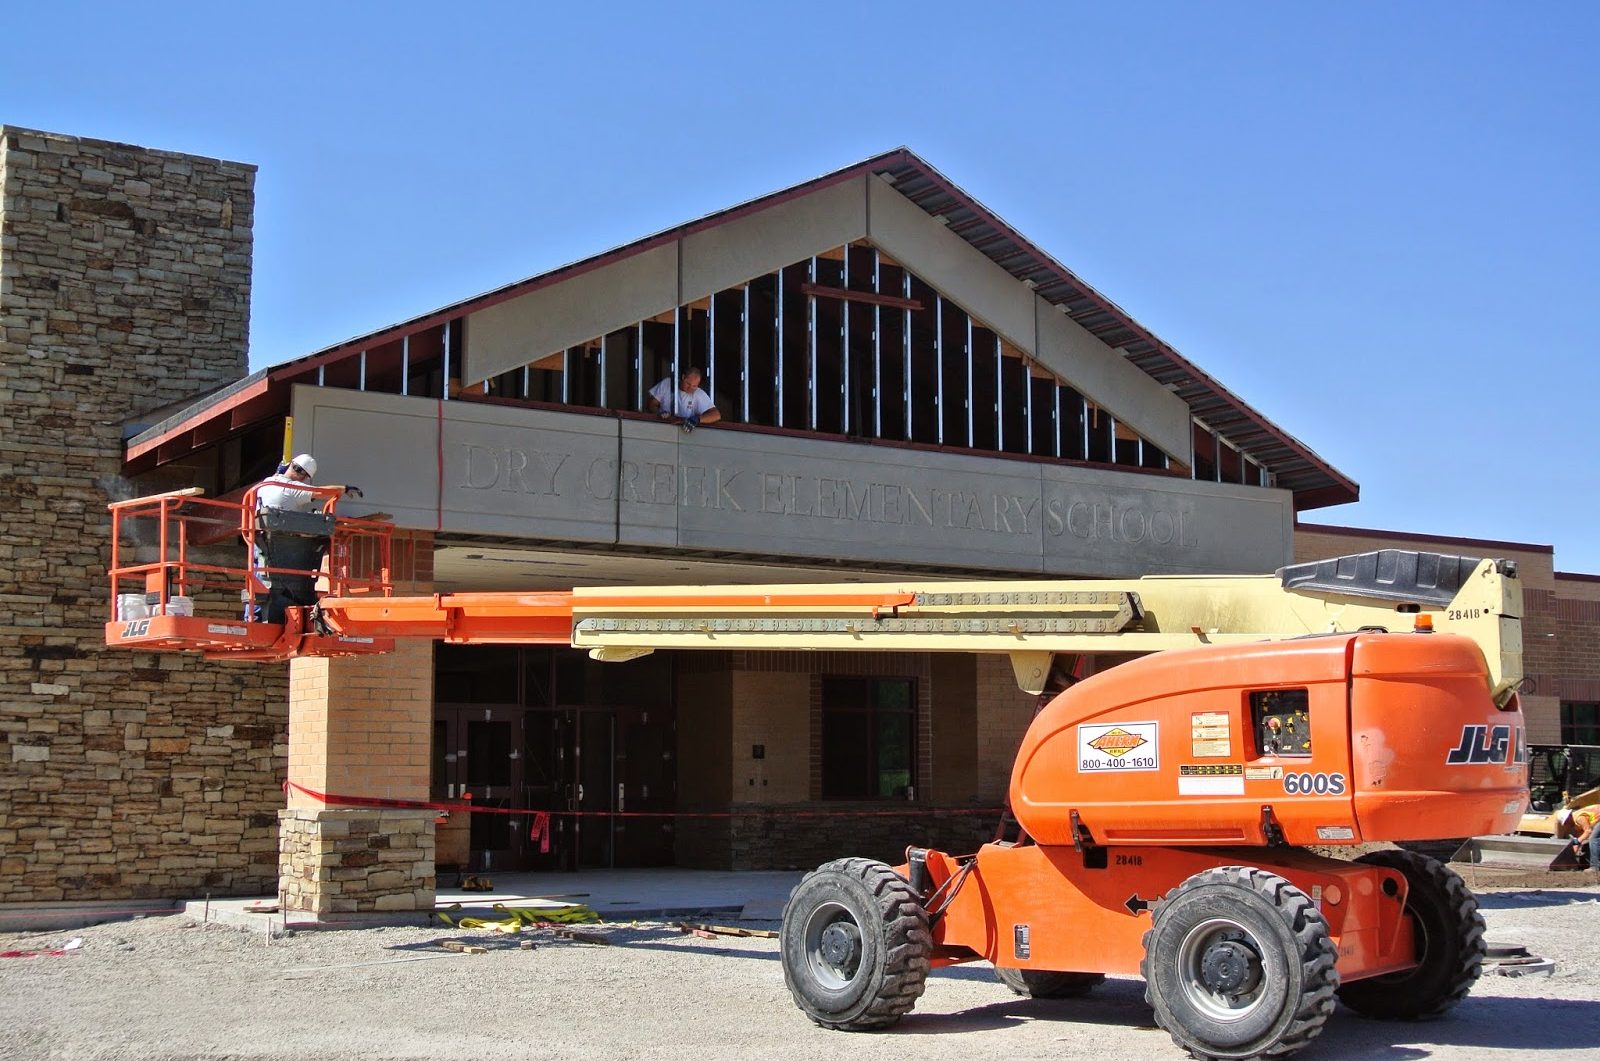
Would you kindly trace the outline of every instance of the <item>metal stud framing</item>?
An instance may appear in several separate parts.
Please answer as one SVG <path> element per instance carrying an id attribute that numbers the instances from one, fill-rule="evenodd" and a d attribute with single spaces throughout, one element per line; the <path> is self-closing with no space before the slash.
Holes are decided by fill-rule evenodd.
<path id="1" fill-rule="evenodd" d="M 775 323 L 776 403 L 774 419 L 777 427 L 785 427 L 784 404 L 784 314 L 783 310 L 784 296 L 784 274 L 781 268 L 777 271 L 776 297 L 774 319 Z"/>
<path id="2" fill-rule="evenodd" d="M 909 307 L 904 310 L 903 331 L 903 370 L 904 438 L 909 442 L 913 436 L 912 375 L 912 312 Z M 902 296 L 909 301 L 911 293 L 911 278 L 909 270 L 902 268 Z"/>
<path id="3" fill-rule="evenodd" d="M 444 325 L 442 338 L 443 358 L 442 382 L 441 387 L 442 393 L 441 397 L 446 400 L 450 398 L 448 386 L 450 380 L 451 360 L 450 337 L 450 328 L 448 320 Z"/>
<path id="4" fill-rule="evenodd" d="M 816 296 L 810 293 L 807 300 L 807 316 L 808 372 L 808 400 L 807 423 L 810 430 L 816 430 L 818 426 L 818 398 L 817 383 L 818 357 L 817 346 L 818 338 Z M 814 286 L 817 281 L 817 259 L 814 255 L 809 262 L 808 282 Z"/>
<path id="5" fill-rule="evenodd" d="M 741 336 L 741 415 L 748 420 L 750 410 L 749 389 L 750 367 L 749 363 L 750 307 L 750 286 L 747 282 L 742 289 Z"/>
<path id="6" fill-rule="evenodd" d="M 944 444 L 944 416 L 945 406 L 942 296 L 936 294 L 934 302 L 935 306 L 935 352 L 936 380 L 935 415 L 937 430 L 936 439 L 939 444 Z"/>

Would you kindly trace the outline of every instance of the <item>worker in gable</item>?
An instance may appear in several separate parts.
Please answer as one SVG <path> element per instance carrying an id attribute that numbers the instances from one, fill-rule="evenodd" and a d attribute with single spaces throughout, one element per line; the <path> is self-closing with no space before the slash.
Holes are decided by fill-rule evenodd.
<path id="1" fill-rule="evenodd" d="M 701 425 L 714 423 L 722 418 L 710 396 L 700 387 L 703 377 L 700 368 L 691 366 L 684 371 L 676 389 L 670 376 L 664 378 L 649 390 L 647 402 L 649 411 L 657 413 L 664 419 L 680 423 L 686 433 Z"/>

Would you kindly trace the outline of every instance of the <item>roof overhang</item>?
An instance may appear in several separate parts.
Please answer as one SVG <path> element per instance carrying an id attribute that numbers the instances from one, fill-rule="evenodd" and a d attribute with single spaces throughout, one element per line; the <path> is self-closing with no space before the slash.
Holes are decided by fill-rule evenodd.
<path id="1" fill-rule="evenodd" d="M 573 263 L 492 290 L 258 372 L 137 433 L 128 443 L 126 460 L 132 471 L 144 470 L 198 446 L 214 442 L 264 419 L 286 415 L 292 384 L 318 382 L 322 374 L 370 351 L 440 326 L 453 319 L 552 285 L 864 174 L 880 176 L 905 197 L 1181 399 L 1198 418 L 1271 470 L 1280 486 L 1293 492 L 1297 511 L 1358 501 L 1360 486 L 1186 358 L 910 150 L 901 148 Z"/>

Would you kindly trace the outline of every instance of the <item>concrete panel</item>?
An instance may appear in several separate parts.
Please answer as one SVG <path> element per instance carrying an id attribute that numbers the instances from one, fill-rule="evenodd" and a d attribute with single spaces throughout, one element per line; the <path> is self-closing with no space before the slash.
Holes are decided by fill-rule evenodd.
<path id="1" fill-rule="evenodd" d="M 1289 561 L 1294 513 L 1289 492 L 1086 468 L 713 428 L 685 434 L 669 424 L 298 386 L 294 394 L 297 446 L 317 454 L 324 482 L 357 482 L 368 494 L 352 511 L 390 511 L 403 527 L 667 549 L 677 546 L 791 558 L 897 566 L 916 563 L 1017 574 L 1116 575 L 1269 571 Z"/>
<path id="2" fill-rule="evenodd" d="M 546 355 L 672 308 L 678 303 L 677 266 L 678 248 L 676 242 L 647 250 L 468 315 L 463 380 L 469 384 L 521 366 Z"/>
<path id="3" fill-rule="evenodd" d="M 871 241 L 973 316 L 1023 350 L 1032 352 L 1035 345 L 1034 293 L 960 237 L 938 223 L 879 177 L 868 178 L 869 194 L 869 237 Z"/>
<path id="4" fill-rule="evenodd" d="M 1113 349 L 1055 308 L 1053 304 L 1029 293 L 1037 315 L 1038 347 L 1036 354 L 1040 362 L 1127 425 L 1185 464 L 1192 464 L 1191 414 L 1187 404 Z"/>
<path id="5" fill-rule="evenodd" d="M 1291 492 L 1053 465 L 1043 469 L 1044 569 L 1051 574 L 1097 576 L 1140 574 L 1264 573 L 1286 564 L 1292 556 L 1293 509 Z"/>
<path id="6" fill-rule="evenodd" d="M 310 452 L 318 459 L 318 484 L 358 485 L 365 496 L 341 506 L 341 511 L 354 515 L 380 511 L 392 514 L 399 526 L 432 530 L 437 518 L 438 419 L 434 400 L 303 385 L 296 385 L 291 399 L 295 452 Z"/>
<path id="7" fill-rule="evenodd" d="M 679 543 L 691 547 L 745 551 L 779 550 L 787 555 L 983 567 L 1019 571 L 1039 570 L 1042 519 L 1039 507 L 1039 466 L 1026 463 L 771 435 L 709 431 L 697 432 L 679 447 L 684 489 L 678 515 Z"/>
<path id="8" fill-rule="evenodd" d="M 682 241 L 683 301 L 692 301 L 865 236 L 867 232 L 865 175 L 767 208 L 759 212 L 686 237 Z"/>
<path id="9" fill-rule="evenodd" d="M 625 544 L 668 547 L 678 544 L 678 509 L 682 503 L 684 476 L 679 449 L 684 433 L 672 424 L 622 420 L 621 451 L 610 451 L 593 460 L 585 477 L 586 487 L 611 502 L 620 514 L 621 539 Z"/>
<path id="10" fill-rule="evenodd" d="M 596 461 L 617 450 L 619 421 L 610 417 L 569 415 L 531 416 L 525 410 L 461 401 L 443 402 L 443 482 L 440 494 L 444 528 L 455 531 L 589 542 L 615 541 L 616 511 L 614 502 L 601 492 L 587 488 Z"/>

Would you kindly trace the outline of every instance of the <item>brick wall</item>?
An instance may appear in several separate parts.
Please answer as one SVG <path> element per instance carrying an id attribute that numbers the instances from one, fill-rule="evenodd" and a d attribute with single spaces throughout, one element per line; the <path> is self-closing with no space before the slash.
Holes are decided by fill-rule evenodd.
<path id="1" fill-rule="evenodd" d="M 687 655 L 680 661 L 679 710 L 680 792 L 702 793 L 679 803 L 683 811 L 732 809 L 733 817 L 682 820 L 676 834 L 679 865 L 733 869 L 802 868 L 845 855 L 863 855 L 897 863 L 909 843 L 967 852 L 994 834 L 995 815 L 971 813 L 982 804 L 974 790 L 973 717 L 981 717 L 985 705 L 971 703 L 972 656 L 938 662 L 921 653 L 737 652 Z M 917 697 L 917 797 L 915 801 L 821 801 L 821 682 L 827 676 L 875 676 L 913 679 Z M 719 743 L 699 727 L 725 715 L 732 759 L 697 755 L 695 748 Z M 963 700 L 940 699 L 933 686 L 935 673 L 967 678 L 951 687 Z M 707 682 L 717 672 L 728 676 L 727 704 Z M 711 765 L 726 771 L 709 788 L 699 773 Z M 1008 663 L 1001 661 L 1005 683 L 1015 692 Z M 752 758 L 754 744 L 764 745 L 764 759 Z M 717 791 L 727 794 L 727 803 L 716 803 Z"/>
<path id="2" fill-rule="evenodd" d="M 977 656 L 977 743 L 979 798 L 998 804 L 1007 800 L 1012 767 L 1023 737 L 1034 715 L 1037 697 L 1019 690 L 1009 659 L 998 655 Z"/>
<path id="3" fill-rule="evenodd" d="M 123 422 L 237 378 L 246 372 L 254 166 L 0 126 L 0 735 L 0 902 L 104 899 L 271 892 L 277 873 L 276 810 L 284 765 L 285 684 L 281 668 L 213 663 L 170 655 L 105 651 L 102 624 L 107 614 L 108 498 L 134 492 L 120 477 Z"/>
<path id="4" fill-rule="evenodd" d="M 808 802 L 811 798 L 811 705 L 813 674 L 742 670 L 731 673 L 733 715 L 731 787 L 734 803 L 787 804 Z M 755 760 L 752 748 L 760 744 L 765 757 Z"/>
<path id="5" fill-rule="evenodd" d="M 1556 650 L 1557 694 L 1562 701 L 1600 702 L 1600 577 L 1557 573 L 1551 604 L 1554 615 Z"/>

